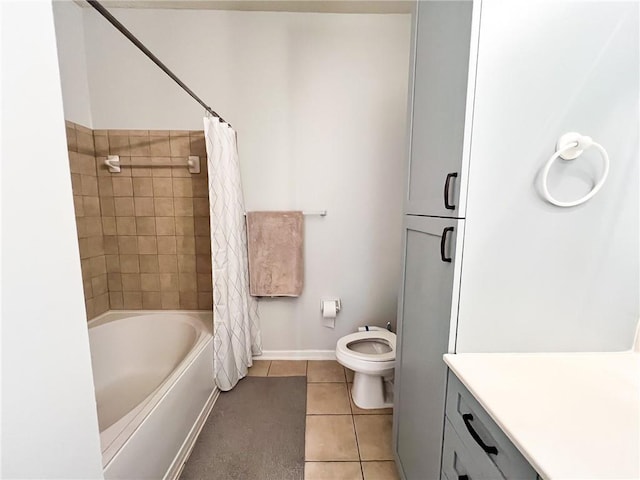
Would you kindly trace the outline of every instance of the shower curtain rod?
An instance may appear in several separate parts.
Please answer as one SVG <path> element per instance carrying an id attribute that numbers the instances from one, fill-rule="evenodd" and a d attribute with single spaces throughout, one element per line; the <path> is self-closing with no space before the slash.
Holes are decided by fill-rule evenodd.
<path id="1" fill-rule="evenodd" d="M 97 0 L 85 0 L 140 50 L 194 99 L 208 112 L 215 117 L 219 118 L 221 122 L 226 123 L 224 119 L 207 105 L 165 65 L 141 42 L 121 23 Z"/>

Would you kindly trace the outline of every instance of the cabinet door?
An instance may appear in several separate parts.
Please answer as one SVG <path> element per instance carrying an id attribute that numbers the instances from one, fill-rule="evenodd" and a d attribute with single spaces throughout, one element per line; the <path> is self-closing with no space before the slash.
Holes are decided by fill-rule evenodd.
<path id="1" fill-rule="evenodd" d="M 454 280 L 458 263 L 455 259 L 456 242 L 463 226 L 463 220 L 407 216 L 404 235 L 405 247 L 404 274 L 399 311 L 399 329 L 395 381 L 394 444 L 397 461 L 406 480 L 439 479 L 445 399 L 446 369 L 442 356 L 448 349 L 452 311 L 452 304 L 458 302 Z"/>
<path id="2" fill-rule="evenodd" d="M 464 217 L 464 206 L 459 203 L 466 195 L 459 195 L 466 182 L 466 172 L 462 169 L 465 132 L 465 120 L 467 101 L 472 15 L 472 1 L 426 1 L 417 3 L 417 22 L 414 40 L 414 63 L 410 158 L 406 208 L 408 214 L 456 217 Z"/>

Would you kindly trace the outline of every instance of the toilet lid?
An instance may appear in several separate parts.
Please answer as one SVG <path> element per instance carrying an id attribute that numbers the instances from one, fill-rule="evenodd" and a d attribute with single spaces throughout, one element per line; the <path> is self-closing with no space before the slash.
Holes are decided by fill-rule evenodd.
<path id="1" fill-rule="evenodd" d="M 336 348 L 342 352 L 356 358 L 363 360 L 376 362 L 391 361 L 395 360 L 396 336 L 394 333 L 387 331 L 367 331 L 363 332 L 358 332 L 342 337 L 338 342 Z M 358 349 L 357 344 L 363 344 L 367 348 Z M 378 353 L 373 353 L 378 349 L 382 350 Z M 369 349 L 370 353 L 366 353 Z"/>

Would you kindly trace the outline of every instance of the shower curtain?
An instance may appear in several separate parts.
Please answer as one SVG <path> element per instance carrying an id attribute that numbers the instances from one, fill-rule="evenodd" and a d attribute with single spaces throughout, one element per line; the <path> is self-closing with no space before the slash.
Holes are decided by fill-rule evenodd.
<path id="1" fill-rule="evenodd" d="M 228 124 L 220 122 L 218 118 L 204 117 L 204 126 L 208 164 L 212 255 L 214 334 L 214 374 L 217 386 L 223 391 L 231 390 L 240 379 L 246 375 L 252 363 L 252 355 L 261 354 L 261 340 L 258 322 L 257 300 L 249 295 L 246 224 L 235 132 Z"/>

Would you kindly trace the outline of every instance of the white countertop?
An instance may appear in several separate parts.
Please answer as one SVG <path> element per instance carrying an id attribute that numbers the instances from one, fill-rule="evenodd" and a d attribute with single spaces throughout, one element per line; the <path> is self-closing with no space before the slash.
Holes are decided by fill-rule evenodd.
<path id="1" fill-rule="evenodd" d="M 546 479 L 640 479 L 640 353 L 617 352 L 613 353 L 508 353 L 450 354 L 444 355 L 445 362 L 485 409 L 540 475 Z"/>

